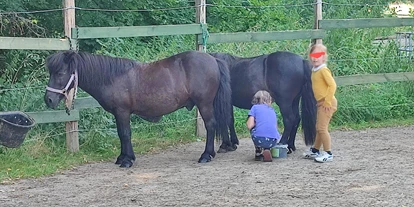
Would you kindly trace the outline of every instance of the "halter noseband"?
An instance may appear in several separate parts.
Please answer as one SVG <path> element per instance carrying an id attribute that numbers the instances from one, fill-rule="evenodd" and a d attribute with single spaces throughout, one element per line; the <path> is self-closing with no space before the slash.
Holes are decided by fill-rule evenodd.
<path id="1" fill-rule="evenodd" d="M 48 86 L 46 88 L 47 91 L 50 91 L 56 93 L 63 94 L 67 100 L 68 98 L 68 89 L 72 83 L 73 81 L 74 83 L 74 85 L 75 95 L 77 91 L 78 81 L 78 74 L 76 70 L 75 71 L 71 76 L 68 82 L 65 87 L 66 88 L 60 89 L 58 89 L 52 88 Z"/>

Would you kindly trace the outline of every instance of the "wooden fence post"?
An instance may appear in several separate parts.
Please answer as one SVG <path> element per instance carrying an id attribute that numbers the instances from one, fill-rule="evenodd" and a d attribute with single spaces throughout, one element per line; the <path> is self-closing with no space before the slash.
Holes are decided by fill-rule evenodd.
<path id="1" fill-rule="evenodd" d="M 71 38 L 71 28 L 75 27 L 75 0 L 63 0 L 63 5 L 64 11 L 63 9 L 64 23 L 64 30 L 65 36 Z M 78 152 L 79 150 L 78 126 L 78 122 L 76 121 L 65 122 L 66 128 L 66 146 L 68 151 L 73 152 Z M 70 42 L 73 44 L 69 46 L 71 46 L 71 48 L 76 48 L 76 42 L 74 42 L 78 40 L 75 40 Z"/>
<path id="2" fill-rule="evenodd" d="M 320 29 L 319 26 L 319 20 L 322 20 L 322 0 L 315 0 L 315 18 L 314 29 Z M 312 43 L 322 44 L 322 39 L 315 39 L 311 41 L 313 42 Z"/>
<path id="3" fill-rule="evenodd" d="M 205 24 L 206 24 L 206 0 L 195 0 L 196 12 L 196 23 Z M 196 123 L 196 136 L 202 137 L 206 137 L 206 131 L 203 119 L 201 117 L 198 109 L 196 109 L 196 118 L 197 116 Z M 206 46 L 202 44 L 198 44 L 198 36 L 196 36 L 196 47 L 198 51 L 202 51 L 205 52 L 206 50 Z"/>

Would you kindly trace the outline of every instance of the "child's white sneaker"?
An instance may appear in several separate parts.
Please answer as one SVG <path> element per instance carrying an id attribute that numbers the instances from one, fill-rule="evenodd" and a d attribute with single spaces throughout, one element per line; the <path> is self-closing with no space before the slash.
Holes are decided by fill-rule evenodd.
<path id="1" fill-rule="evenodd" d="M 306 159 L 313 159 L 319 156 L 321 154 L 318 152 L 312 152 L 312 151 L 310 148 L 309 150 L 303 153 L 303 157 Z"/>
<path id="2" fill-rule="evenodd" d="M 314 158 L 315 161 L 318 162 L 322 163 L 327 162 L 333 161 L 333 155 L 331 155 L 325 152 L 326 153 L 324 153 L 321 155 Z"/>

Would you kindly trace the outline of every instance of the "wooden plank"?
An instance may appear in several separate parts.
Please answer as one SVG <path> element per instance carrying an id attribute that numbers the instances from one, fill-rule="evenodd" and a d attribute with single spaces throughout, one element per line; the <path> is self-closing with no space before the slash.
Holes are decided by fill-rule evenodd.
<path id="1" fill-rule="evenodd" d="M 345 76 L 341 76 L 335 77 L 338 86 L 356 85 L 359 84 L 379 83 L 386 82 L 408 81 L 413 81 L 414 79 L 414 72 L 402 72 L 398 73 L 391 73 L 373 74 L 357 75 Z"/>
<path id="2" fill-rule="evenodd" d="M 63 8 L 65 8 L 65 10 L 63 10 L 64 24 L 64 32 L 67 37 L 71 37 L 72 29 L 72 28 L 76 26 L 75 17 L 75 0 L 63 0 L 62 3 Z M 71 44 L 72 48 L 77 49 L 76 46 L 77 39 L 72 38 Z"/>
<path id="3" fill-rule="evenodd" d="M 78 152 L 79 150 L 79 143 L 78 126 L 78 122 L 76 121 L 70 121 L 65 123 L 66 131 L 66 146 L 68 151 L 71 152 Z M 71 28 L 74 28 L 76 24 L 75 23 L 75 0 L 64 0 L 63 3 L 63 8 L 66 8 L 63 12 L 64 20 L 64 30 L 65 34 L 67 37 L 71 37 L 72 32 Z M 73 49 L 75 46 L 75 41 L 71 41 Z M 76 50 L 78 49 L 77 47 Z"/>
<path id="4" fill-rule="evenodd" d="M 80 147 L 79 144 L 78 121 L 73 121 L 71 122 L 67 122 L 65 123 L 66 137 L 66 147 L 69 152 L 78 152 Z"/>
<path id="5" fill-rule="evenodd" d="M 135 26 L 113 27 L 84 27 L 72 28 L 72 38 L 82 39 L 97 38 L 127 37 L 150 36 L 176 35 L 193 34 L 202 34 L 201 26 L 198 24 L 183 24 L 181 25 L 166 25 L 144 26 Z"/>
<path id="6" fill-rule="evenodd" d="M 69 42 L 67 39 L 47 38 L 37 38 L 17 37 L 0 37 L 0 49 L 9 49 L 30 50 L 69 50 L 70 48 Z"/>
<path id="7" fill-rule="evenodd" d="M 393 27 L 410 26 L 414 26 L 414 18 L 367 18 L 363 19 L 340 19 L 320 20 L 319 23 L 319 28 L 324 29 L 329 29 L 350 28 L 361 28 L 384 27 Z"/>
<path id="8" fill-rule="evenodd" d="M 35 120 L 36 124 L 49 123 L 65 122 L 70 121 L 75 121 L 79 120 L 79 111 L 77 110 L 72 110 L 69 116 L 64 110 L 55 110 L 57 111 L 53 111 L 33 112 L 24 112 L 27 114 L 32 118 Z"/>
<path id="9" fill-rule="evenodd" d="M 206 24 L 206 0 L 195 0 L 196 10 L 196 23 Z M 196 112 L 196 128 L 195 132 L 196 136 L 201 137 L 207 137 L 207 132 L 205 126 L 205 124 L 197 107 Z M 200 51 L 206 52 L 206 48 L 207 46 L 203 44 L 202 37 L 202 35 L 199 35 L 201 42 L 197 43 L 198 41 L 196 38 L 196 48 L 199 52 Z M 208 43 L 208 38 L 207 41 Z"/>
<path id="10" fill-rule="evenodd" d="M 291 31 L 280 31 L 258 32 L 249 32 L 227 33 L 210 33 L 207 43 L 222 43 L 243 42 L 269 41 L 282 40 L 308 39 L 318 39 L 326 37 L 326 32 L 323 30 L 293 30 Z M 198 41 L 200 45 L 202 42 L 201 35 L 198 35 Z"/>
<path id="11" fill-rule="evenodd" d="M 319 20 L 322 20 L 322 13 L 323 15 L 322 8 L 322 0 L 315 0 L 315 9 L 314 7 L 315 14 L 314 27 L 312 28 L 316 29 L 320 29 L 319 24 Z M 322 44 L 322 39 L 318 38 L 319 39 L 313 39 L 311 43 Z"/>
<path id="12" fill-rule="evenodd" d="M 81 109 L 92 108 L 101 107 L 100 105 L 93 97 L 89 96 L 90 97 L 76 98 L 74 104 L 74 108 L 78 110 Z"/>

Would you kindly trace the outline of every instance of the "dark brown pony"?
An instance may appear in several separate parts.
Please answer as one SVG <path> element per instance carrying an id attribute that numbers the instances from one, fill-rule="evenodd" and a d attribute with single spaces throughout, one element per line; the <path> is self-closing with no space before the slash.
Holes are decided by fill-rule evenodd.
<path id="1" fill-rule="evenodd" d="M 135 158 L 131 140 L 130 114 L 136 114 L 149 122 L 158 122 L 162 116 L 184 107 L 190 110 L 196 105 L 204 121 L 207 134 L 205 150 L 198 161 L 201 163 L 210 161 L 215 155 L 214 146 L 214 140 L 215 134 L 228 141 L 228 132 L 227 123 L 231 116 L 231 93 L 229 72 L 225 63 L 205 53 L 193 51 L 184 52 L 155 62 L 147 63 L 142 63 L 132 60 L 92 54 L 81 52 L 66 51 L 53 54 L 47 58 L 46 63 L 50 76 L 44 99 L 48 107 L 55 108 L 66 96 L 66 92 L 77 85 L 97 100 L 104 109 L 115 116 L 118 134 L 121 142 L 121 152 L 116 161 L 122 167 L 131 167 Z"/>
<path id="2" fill-rule="evenodd" d="M 288 144 L 289 152 L 296 151 L 295 139 L 300 120 L 302 119 L 302 128 L 304 132 L 305 143 L 309 145 L 313 143 L 316 135 L 316 103 L 311 84 L 311 71 L 309 62 L 298 55 L 287 51 L 281 51 L 255 57 L 245 58 L 235 56 L 225 53 L 211 53 L 211 55 L 226 62 L 229 66 L 231 79 L 232 97 L 232 102 L 234 106 L 244 109 L 250 109 L 253 95 L 260 90 L 265 90 L 269 92 L 279 107 L 283 119 L 284 129 L 281 140 L 281 144 Z M 238 142 L 234 127 L 234 118 L 233 116 L 229 125 L 231 134 L 230 146 L 228 140 L 224 139 L 219 152 L 223 152 L 235 150 Z M 301 101 L 301 106 L 302 118 L 300 115 L 299 104 Z"/>

